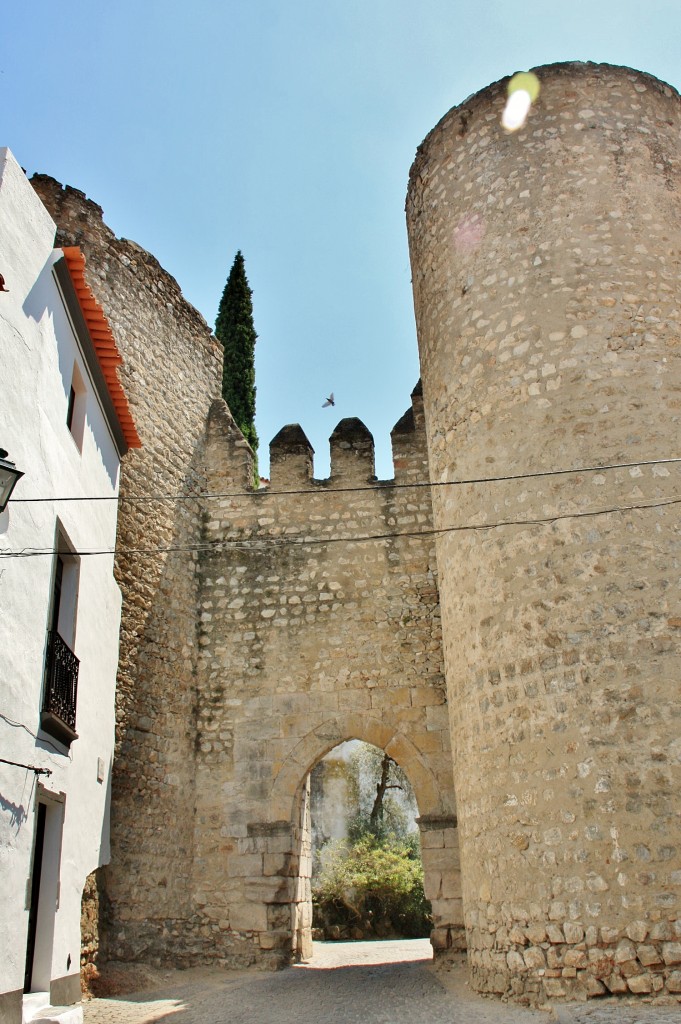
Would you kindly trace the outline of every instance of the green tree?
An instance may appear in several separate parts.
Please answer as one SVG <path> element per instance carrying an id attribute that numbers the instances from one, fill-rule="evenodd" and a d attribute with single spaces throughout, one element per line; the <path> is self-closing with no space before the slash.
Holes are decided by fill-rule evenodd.
<path id="1" fill-rule="evenodd" d="M 423 887 L 423 871 L 417 839 L 403 841 L 367 834 L 353 843 L 341 841 L 331 844 L 321 875 L 313 881 L 313 901 L 316 927 L 337 926 L 338 930 L 359 928 L 365 937 L 395 934 L 410 937 L 424 937 L 429 934 L 432 924 L 430 903 L 426 900 Z"/>
<path id="2" fill-rule="evenodd" d="M 215 328 L 215 335 L 222 345 L 224 350 L 222 393 L 235 421 L 255 454 L 254 469 L 255 486 L 259 481 L 257 459 L 258 438 L 255 427 L 255 409 L 256 397 L 254 353 L 257 336 L 253 321 L 252 292 L 247 280 L 243 255 L 239 250 L 235 257 L 220 303 Z"/>
<path id="3" fill-rule="evenodd" d="M 348 783 L 352 802 L 357 809 L 348 822 L 348 834 L 352 842 L 367 834 L 371 834 L 377 838 L 390 838 L 404 840 L 409 832 L 410 818 L 407 808 L 411 806 L 414 819 L 418 812 L 412 789 L 406 775 L 395 761 L 382 751 L 372 745 L 362 743 L 350 756 Z M 390 791 L 400 791 L 402 800 L 395 800 Z"/>
<path id="4" fill-rule="evenodd" d="M 406 775 L 395 761 L 383 751 L 370 744 L 360 743 L 353 746 L 342 775 L 347 785 L 349 807 L 353 809 L 347 820 L 348 839 L 327 843 L 315 852 L 312 885 L 315 926 L 323 930 L 326 938 L 382 938 L 392 935 L 415 937 L 428 936 L 432 924 L 430 903 L 425 899 L 419 835 L 409 829 L 411 820 L 418 812 L 414 795 Z"/>

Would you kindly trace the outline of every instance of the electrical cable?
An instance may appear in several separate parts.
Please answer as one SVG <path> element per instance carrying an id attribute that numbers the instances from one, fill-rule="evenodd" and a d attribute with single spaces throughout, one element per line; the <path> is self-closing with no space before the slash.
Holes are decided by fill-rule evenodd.
<path id="1" fill-rule="evenodd" d="M 107 549 L 71 552 L 74 556 L 83 557 L 102 555 L 112 555 L 125 556 L 151 554 L 165 554 L 182 552 L 209 553 L 219 551 L 228 547 L 252 550 L 265 546 L 285 547 L 296 546 L 324 546 L 335 543 L 355 543 L 406 538 L 433 537 L 458 532 L 481 531 L 513 526 L 525 526 L 548 525 L 559 521 L 646 510 L 681 504 L 681 498 L 672 498 L 666 500 L 635 505 L 617 506 L 597 510 L 557 514 L 540 518 L 521 520 L 505 520 L 483 524 L 470 524 L 413 531 L 394 531 L 385 533 L 343 537 L 336 536 L 319 538 L 308 536 L 227 538 L 212 542 L 194 545 L 142 548 Z M 53 556 L 57 553 L 55 549 L 39 549 L 25 548 L 20 551 L 0 551 L 0 559 Z"/>
<path id="2" fill-rule="evenodd" d="M 12 504 L 32 504 L 54 502 L 82 502 L 117 501 L 121 503 L 139 503 L 173 501 L 207 500 L 222 498 L 237 498 L 259 496 L 297 496 L 365 492 L 372 492 L 382 489 L 404 489 L 435 488 L 528 480 L 554 476 L 569 475 L 681 463 L 681 457 L 666 458 L 627 463 L 616 463 L 599 466 L 546 470 L 526 473 L 445 481 L 426 481 L 397 483 L 391 480 L 377 481 L 371 485 L 339 487 L 312 486 L 304 489 L 274 490 L 264 487 L 258 490 L 174 495 L 153 495 L 131 496 L 120 495 L 100 496 L 68 496 L 54 497 L 12 498 Z"/>

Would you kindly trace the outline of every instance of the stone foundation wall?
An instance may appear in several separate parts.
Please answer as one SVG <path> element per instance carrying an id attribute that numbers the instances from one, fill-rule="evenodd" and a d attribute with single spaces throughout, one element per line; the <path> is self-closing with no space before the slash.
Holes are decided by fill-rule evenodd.
<path id="1" fill-rule="evenodd" d="M 455 764 L 466 928 L 474 983 L 479 990 L 520 995 L 578 996 L 609 992 L 679 991 L 681 840 L 678 817 L 680 600 L 678 511 L 679 466 L 654 462 L 678 455 L 679 399 L 681 395 L 681 197 L 679 193 L 681 106 L 677 92 L 650 77 L 621 68 L 570 64 L 537 69 L 542 89 L 524 129 L 510 136 L 499 128 L 506 83 L 492 86 L 449 113 L 422 144 L 412 169 L 407 207 L 436 524 L 445 657 Z M 450 485 L 453 481 L 489 479 L 497 482 Z"/>

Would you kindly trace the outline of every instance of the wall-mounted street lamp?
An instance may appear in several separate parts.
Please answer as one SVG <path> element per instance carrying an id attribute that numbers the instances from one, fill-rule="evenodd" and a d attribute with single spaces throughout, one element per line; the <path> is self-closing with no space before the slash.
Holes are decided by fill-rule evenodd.
<path id="1" fill-rule="evenodd" d="M 8 452 L 0 447 L 0 513 L 3 512 L 9 500 L 15 485 L 24 474 L 22 471 L 17 470 L 15 464 L 7 459 Z"/>

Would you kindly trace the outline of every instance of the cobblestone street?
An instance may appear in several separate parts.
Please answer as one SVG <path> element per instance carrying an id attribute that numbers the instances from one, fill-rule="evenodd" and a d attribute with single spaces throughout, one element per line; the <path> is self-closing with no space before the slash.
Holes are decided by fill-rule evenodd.
<path id="1" fill-rule="evenodd" d="M 84 1024 L 150 1024 L 166 1020 L 170 1024 L 291 1024 L 415 1024 L 423 1020 L 431 1024 L 547 1024 L 556 1020 L 561 1024 L 669 1024 L 681 1022 L 681 1005 L 653 1005 L 638 1001 L 632 1004 L 619 1000 L 604 1000 L 583 1006 L 557 1006 L 545 1011 L 527 1009 L 475 995 L 469 988 L 464 967 L 445 972 L 433 969 L 428 940 L 316 944 L 313 961 L 275 974 L 202 968 L 185 971 L 160 971 L 149 989 L 123 997 L 92 1000 L 84 1005 Z"/>

